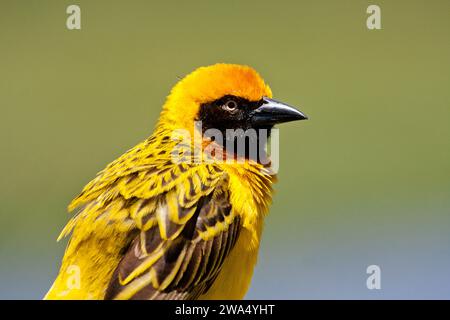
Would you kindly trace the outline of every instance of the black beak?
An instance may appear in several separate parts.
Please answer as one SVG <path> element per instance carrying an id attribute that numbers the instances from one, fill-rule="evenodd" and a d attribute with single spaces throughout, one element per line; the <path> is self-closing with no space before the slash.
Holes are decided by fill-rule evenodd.
<path id="1" fill-rule="evenodd" d="M 298 120 L 304 120 L 308 119 L 306 115 L 294 108 L 288 105 L 275 100 L 264 97 L 262 105 L 256 109 L 250 114 L 251 118 L 252 125 L 257 127 L 260 126 L 272 126 L 276 124 L 286 122 Z"/>

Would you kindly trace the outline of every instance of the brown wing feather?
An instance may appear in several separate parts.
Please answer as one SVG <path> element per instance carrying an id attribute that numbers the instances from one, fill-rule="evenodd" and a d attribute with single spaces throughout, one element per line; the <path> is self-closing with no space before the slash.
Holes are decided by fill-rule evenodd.
<path id="1" fill-rule="evenodd" d="M 115 271 L 112 278 L 105 297 L 107 299 L 194 299 L 207 291 L 220 271 L 224 261 L 236 242 L 241 225 L 239 216 L 234 216 L 229 201 L 229 197 L 223 183 L 212 192 L 202 197 L 194 204 L 189 203 L 189 199 L 182 199 L 177 196 L 174 191 L 161 198 L 156 214 L 159 218 L 158 223 L 146 230 L 142 230 L 134 240 Z M 183 202 L 187 207 L 180 204 L 179 199 Z M 170 202 L 178 198 L 175 204 Z M 171 212 L 175 207 L 177 212 Z M 189 193 L 187 197 L 194 195 Z M 174 222 L 174 216 L 178 222 Z"/>

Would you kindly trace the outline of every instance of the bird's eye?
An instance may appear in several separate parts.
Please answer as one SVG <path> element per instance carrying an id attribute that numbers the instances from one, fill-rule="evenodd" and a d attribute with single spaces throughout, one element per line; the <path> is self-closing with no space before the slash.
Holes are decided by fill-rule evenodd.
<path id="1" fill-rule="evenodd" d="M 232 111 L 231 112 L 236 110 L 238 106 L 237 102 L 233 100 L 228 100 L 223 106 L 224 109 L 228 111 Z"/>

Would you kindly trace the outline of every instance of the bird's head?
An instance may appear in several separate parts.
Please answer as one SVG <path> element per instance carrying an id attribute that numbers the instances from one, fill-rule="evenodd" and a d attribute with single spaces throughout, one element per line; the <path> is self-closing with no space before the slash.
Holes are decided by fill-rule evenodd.
<path id="1" fill-rule="evenodd" d="M 226 137 L 226 130 L 270 129 L 276 124 L 290 121 L 308 119 L 303 113 L 288 105 L 272 99 L 272 91 L 259 74 L 253 69 L 247 66 L 232 64 L 217 64 L 198 68 L 178 82 L 173 88 L 165 104 L 160 119 L 160 123 L 171 128 L 187 130 L 192 134 L 196 131 L 194 124 L 200 120 L 202 133 L 210 129 L 217 129 Z"/>

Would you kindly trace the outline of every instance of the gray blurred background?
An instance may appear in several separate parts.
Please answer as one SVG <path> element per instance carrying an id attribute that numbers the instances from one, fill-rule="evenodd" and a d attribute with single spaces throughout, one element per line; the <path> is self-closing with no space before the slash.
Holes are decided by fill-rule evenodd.
<path id="1" fill-rule="evenodd" d="M 310 121 L 281 125 L 281 165 L 274 203 L 267 221 L 258 264 L 247 299 L 309 299 L 450 298 L 450 1 L 375 1 L 381 7 L 382 30 L 369 31 L 366 27 L 366 8 L 373 1 L 207 1 L 158 3 L 147 1 L 2 1 L 0 5 L 0 135 L 2 150 L 0 160 L 0 299 L 41 299 L 57 274 L 66 241 L 57 244 L 56 238 L 70 216 L 66 211 L 67 204 L 98 171 L 129 148 L 150 135 L 166 95 L 179 78 L 200 66 L 220 62 L 247 64 L 257 69 L 271 86 L 276 98 L 297 106 L 310 117 Z M 66 27 L 66 9 L 71 3 L 81 6 L 82 30 L 69 31 Z M 366 267 L 373 264 L 379 265 L 382 271 L 381 290 L 367 290 L 366 285 Z"/>

